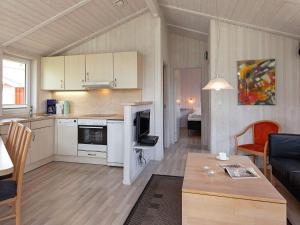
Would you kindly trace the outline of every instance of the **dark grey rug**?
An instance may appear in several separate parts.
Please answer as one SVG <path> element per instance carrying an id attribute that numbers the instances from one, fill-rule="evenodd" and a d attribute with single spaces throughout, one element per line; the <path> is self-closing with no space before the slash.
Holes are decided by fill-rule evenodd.
<path id="1" fill-rule="evenodd" d="M 182 225 L 182 203 L 181 192 L 183 181 L 183 177 L 170 176 L 164 175 L 159 175 L 153 174 L 139 198 L 130 213 L 124 225 Z M 288 220 L 286 225 L 292 225 Z"/>
<path id="2" fill-rule="evenodd" d="M 182 205 L 181 192 L 183 180 L 183 177 L 159 175 L 154 174 L 150 179 L 141 195 L 133 208 L 130 213 L 124 225 L 182 225 Z"/>

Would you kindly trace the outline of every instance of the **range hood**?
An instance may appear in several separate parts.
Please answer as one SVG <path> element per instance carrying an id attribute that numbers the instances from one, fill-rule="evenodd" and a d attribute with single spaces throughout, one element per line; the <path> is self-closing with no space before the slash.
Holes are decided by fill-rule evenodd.
<path id="1" fill-rule="evenodd" d="M 106 82 L 101 82 L 87 81 L 89 82 L 85 82 L 82 84 L 82 88 L 83 87 L 87 89 L 93 89 L 108 88 L 112 88 L 113 86 L 113 82 L 108 81 Z"/>

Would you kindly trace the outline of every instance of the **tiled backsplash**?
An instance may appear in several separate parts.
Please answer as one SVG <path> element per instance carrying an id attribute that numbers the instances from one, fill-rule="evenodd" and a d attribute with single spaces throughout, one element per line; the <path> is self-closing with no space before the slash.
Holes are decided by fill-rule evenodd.
<path id="1" fill-rule="evenodd" d="M 97 114 L 101 113 L 105 114 L 114 113 L 123 113 L 123 108 L 122 103 L 131 102 L 141 101 L 142 97 L 142 90 L 119 90 L 103 89 L 98 90 L 88 91 L 75 91 L 53 92 L 53 98 L 59 100 L 64 100 L 69 101 L 70 105 L 70 113 L 86 114 L 93 113 L 97 113 Z"/>

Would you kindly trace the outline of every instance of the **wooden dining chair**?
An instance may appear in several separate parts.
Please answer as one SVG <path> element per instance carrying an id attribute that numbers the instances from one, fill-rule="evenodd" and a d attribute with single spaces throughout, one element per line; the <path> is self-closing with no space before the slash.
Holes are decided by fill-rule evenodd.
<path id="1" fill-rule="evenodd" d="M 14 122 L 11 122 L 9 128 L 7 137 L 5 145 L 8 152 L 12 160 L 13 161 L 14 161 L 13 156 L 14 158 L 15 147 L 14 149 L 17 139 L 17 133 L 18 127 L 19 127 L 17 122 L 16 121 L 12 121 Z"/>
<path id="2" fill-rule="evenodd" d="M 5 146 L 14 165 L 14 158 L 15 146 L 17 138 L 18 123 L 16 121 L 12 121 L 10 124 L 7 137 L 6 139 Z M 4 176 L 0 176 L 0 180 L 11 178 L 13 174 L 12 173 Z"/>
<path id="3" fill-rule="evenodd" d="M 13 206 L 11 214 L 5 215 L 7 216 L 0 217 L 0 222 L 6 220 L 16 218 L 16 225 L 21 225 L 21 203 L 23 183 L 24 170 L 28 151 L 31 140 L 32 134 L 30 129 L 21 124 L 17 124 L 16 132 L 15 130 L 16 139 L 14 143 L 14 150 L 13 154 L 14 160 L 14 168 L 13 175 L 12 179 L 0 180 L 0 207 L 5 205 L 9 206 Z"/>
<path id="4" fill-rule="evenodd" d="M 254 158 L 254 163 L 256 158 L 254 157 L 259 156 L 263 157 L 264 163 L 264 175 L 267 176 L 268 144 L 268 138 L 269 134 L 274 133 L 278 133 L 281 129 L 280 125 L 276 122 L 267 120 L 261 120 L 263 121 L 258 121 L 253 123 L 246 127 L 243 131 L 236 135 L 235 136 L 235 143 L 236 155 L 240 151 L 253 156 Z M 238 139 L 247 132 L 250 130 L 252 130 L 252 143 L 250 144 L 241 144 L 241 146 L 238 142 Z"/>

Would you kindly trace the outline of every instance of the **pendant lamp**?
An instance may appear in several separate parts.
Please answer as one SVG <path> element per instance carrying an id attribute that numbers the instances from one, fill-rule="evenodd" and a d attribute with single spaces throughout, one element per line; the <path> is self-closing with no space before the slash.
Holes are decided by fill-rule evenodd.
<path id="1" fill-rule="evenodd" d="M 218 14 L 218 1 L 216 0 L 216 7 L 217 21 L 216 19 L 217 27 L 217 39 L 216 54 L 215 71 L 216 75 L 215 78 L 211 79 L 208 83 L 203 89 L 204 90 L 215 90 L 219 91 L 220 90 L 232 90 L 233 88 L 225 79 L 219 76 L 217 69 L 218 69 L 219 56 L 219 52 L 220 34 L 220 28 Z"/>

